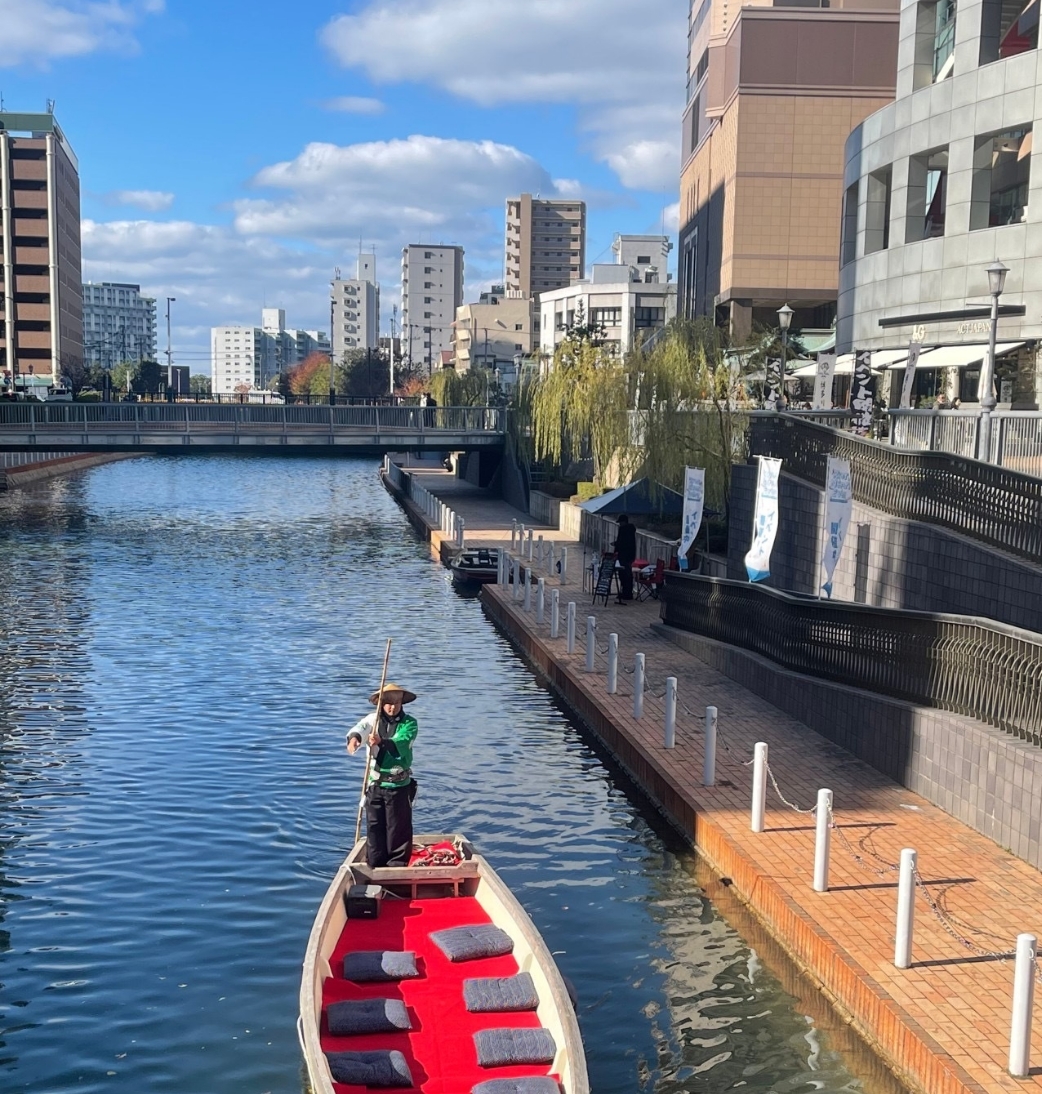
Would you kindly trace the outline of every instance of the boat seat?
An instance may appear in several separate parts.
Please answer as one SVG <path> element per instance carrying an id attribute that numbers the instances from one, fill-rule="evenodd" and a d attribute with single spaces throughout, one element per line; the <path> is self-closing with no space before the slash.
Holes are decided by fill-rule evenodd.
<path id="1" fill-rule="evenodd" d="M 410 951 L 385 951 L 351 951 L 344 955 L 343 964 L 344 979 L 357 982 L 394 981 L 417 978 L 420 974 L 416 962 L 416 954 Z"/>
<path id="2" fill-rule="evenodd" d="M 329 1033 L 334 1036 L 346 1036 L 382 1032 L 395 1032 L 412 1030 L 412 1024 L 405 1004 L 399 999 L 371 998 L 367 999 L 334 1002 L 328 1005 L 325 1010 Z"/>
<path id="3" fill-rule="evenodd" d="M 506 977 L 472 978 L 465 980 L 463 986 L 464 1000 L 467 1010 L 472 1013 L 529 1011 L 537 1009 L 539 1001 L 533 979 L 529 973 L 523 972 L 514 976 Z"/>
<path id="4" fill-rule="evenodd" d="M 550 1030 L 539 1028 L 497 1028 L 481 1030 L 473 1034 L 479 1066 L 484 1067 L 511 1066 L 521 1064 L 551 1064 L 556 1054 L 556 1044 Z"/>
<path id="5" fill-rule="evenodd" d="M 428 937 L 451 962 L 459 962 L 506 955 L 513 952 L 513 941 L 509 934 L 490 923 L 462 926 L 431 932 Z"/>
<path id="6" fill-rule="evenodd" d="M 412 1074 L 403 1053 L 397 1050 L 370 1050 L 362 1051 L 327 1052 L 326 1056 L 334 1082 L 350 1085 L 385 1088 L 413 1088 Z"/>
<path id="7" fill-rule="evenodd" d="M 513 1078 L 501 1078 L 482 1081 L 471 1088 L 471 1094 L 561 1094 L 560 1084 L 550 1076 L 529 1076 Z"/>

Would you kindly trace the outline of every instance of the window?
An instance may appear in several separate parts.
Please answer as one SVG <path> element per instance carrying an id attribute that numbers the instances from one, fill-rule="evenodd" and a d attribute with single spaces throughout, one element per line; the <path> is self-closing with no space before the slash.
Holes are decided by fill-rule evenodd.
<path id="1" fill-rule="evenodd" d="M 515 343 L 514 346 L 515 351 L 523 351 L 523 344 L 519 344 Z"/>
<path id="2" fill-rule="evenodd" d="M 841 243 L 841 265 L 845 265 L 854 260 L 856 253 L 857 227 L 857 212 L 859 183 L 853 183 L 845 190 L 842 218 Z"/>
<path id="3" fill-rule="evenodd" d="M 906 223 L 906 243 L 944 236 L 947 190 L 948 146 L 909 158 L 907 218 Z"/>
<path id="4" fill-rule="evenodd" d="M 664 324 L 665 322 L 665 307 L 636 307 L 634 310 L 634 326 L 638 328 Z"/>
<path id="5" fill-rule="evenodd" d="M 889 248 L 889 226 L 891 210 L 892 168 L 888 166 L 868 175 L 867 186 L 865 238 L 865 255 Z"/>
<path id="6" fill-rule="evenodd" d="M 429 275 L 433 273 L 433 268 L 431 267 L 425 267 L 424 269 L 424 273 Z"/>
<path id="7" fill-rule="evenodd" d="M 424 258 L 427 259 L 431 259 L 432 257 L 432 252 L 430 251 L 425 251 L 424 254 Z"/>
<path id="8" fill-rule="evenodd" d="M 979 64 L 984 64 L 1036 49 L 1038 44 L 1039 0 L 1012 0 L 984 0 L 982 10 Z"/>
<path id="9" fill-rule="evenodd" d="M 591 309 L 591 321 L 593 325 L 604 326 L 617 326 L 621 324 L 622 318 L 622 311 L 621 307 L 600 307 Z"/>
<path id="10" fill-rule="evenodd" d="M 978 138 L 975 143 L 974 164 L 971 193 L 970 230 L 1020 223 L 1026 218 L 1032 143 L 1032 130 L 1030 126 L 1020 128 Z"/>
<path id="11" fill-rule="evenodd" d="M 515 325 L 515 331 L 521 331 L 524 329 L 523 324 L 519 323 L 518 323 L 516 324 Z"/>
<path id="12" fill-rule="evenodd" d="M 956 12 L 956 0 L 922 0 L 917 9 L 913 86 L 917 89 L 944 80 L 953 74 Z"/>
<path id="13" fill-rule="evenodd" d="M 637 264 L 640 265 L 651 264 L 651 257 L 649 256 L 638 255 L 637 260 Z"/>

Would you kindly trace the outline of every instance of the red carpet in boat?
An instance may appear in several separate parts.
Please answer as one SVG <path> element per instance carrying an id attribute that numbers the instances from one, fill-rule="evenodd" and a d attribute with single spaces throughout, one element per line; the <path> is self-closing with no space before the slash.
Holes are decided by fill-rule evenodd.
<path id="1" fill-rule="evenodd" d="M 467 1094 L 475 1084 L 491 1078 L 549 1074 L 549 1065 L 479 1068 L 472 1034 L 484 1028 L 534 1028 L 540 1025 L 535 1012 L 469 1014 L 463 1002 L 463 980 L 474 977 L 509 976 L 520 971 L 513 955 L 456 963 L 451 963 L 429 939 L 429 933 L 443 928 L 490 922 L 488 917 L 474 897 L 453 897 L 411 900 L 386 897 L 380 902 L 380 915 L 376 920 L 350 919 L 330 961 L 334 976 L 323 985 L 323 1008 L 335 1001 L 376 997 L 404 1000 L 415 1028 L 408 1032 L 342 1037 L 329 1036 L 323 1016 L 321 1043 L 324 1052 L 389 1048 L 400 1049 L 408 1062 L 416 1089 L 429 1094 Z M 343 979 L 343 955 L 355 950 L 402 950 L 415 952 L 421 978 L 399 982 L 356 984 Z M 361 1094 L 367 1088 L 334 1083 L 337 1094 Z"/>

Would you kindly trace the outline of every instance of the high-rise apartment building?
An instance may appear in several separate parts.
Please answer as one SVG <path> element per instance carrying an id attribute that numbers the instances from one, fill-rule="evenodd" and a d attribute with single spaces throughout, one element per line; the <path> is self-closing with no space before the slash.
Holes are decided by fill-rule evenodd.
<path id="1" fill-rule="evenodd" d="M 457 309 L 463 304 L 464 264 L 463 247 L 417 244 L 406 246 L 402 252 L 402 289 L 401 343 L 405 361 L 416 367 L 423 366 L 428 372 L 441 365 L 443 353 L 453 353 L 453 327 Z"/>
<path id="2" fill-rule="evenodd" d="M 537 298 L 539 293 L 564 287 L 585 277 L 586 205 L 577 200 L 533 198 L 531 194 L 522 194 L 517 198 L 507 199 L 506 208 L 505 290 L 527 293 Z"/>
<path id="3" fill-rule="evenodd" d="M 60 377 L 63 362 L 81 362 L 83 357 L 82 288 L 78 162 L 53 114 L 0 113 L 0 374 L 50 376 L 55 383 Z"/>
<path id="4" fill-rule="evenodd" d="M 755 323 L 776 328 L 778 307 L 787 303 L 794 309 L 793 327 L 821 329 L 827 334 L 835 316 L 838 282 L 837 260 L 846 137 L 866 116 L 892 100 L 897 73 L 898 0 L 762 0 L 728 5 L 727 0 L 690 0 L 687 104 L 683 120 L 678 271 L 681 314 L 711 317 L 741 342 Z"/>
<path id="5" fill-rule="evenodd" d="M 332 348 L 334 359 L 339 362 L 349 351 L 370 349 L 375 351 L 379 344 L 380 312 L 380 289 L 375 277 L 375 254 L 360 254 L 357 259 L 356 278 L 342 281 L 338 272 L 332 284 L 331 305 Z"/>
<path id="6" fill-rule="evenodd" d="M 109 368 L 124 361 L 135 362 L 157 360 L 157 314 L 155 298 L 142 296 L 138 284 L 100 282 L 82 284 L 84 359 L 91 366 Z"/>
<path id="7" fill-rule="evenodd" d="M 274 378 L 314 353 L 330 354 L 330 341 L 324 331 L 287 329 L 285 325 L 285 310 L 277 308 L 263 308 L 261 327 L 231 325 L 211 328 L 211 381 L 213 394 L 244 394 L 250 391 L 267 389 Z"/>

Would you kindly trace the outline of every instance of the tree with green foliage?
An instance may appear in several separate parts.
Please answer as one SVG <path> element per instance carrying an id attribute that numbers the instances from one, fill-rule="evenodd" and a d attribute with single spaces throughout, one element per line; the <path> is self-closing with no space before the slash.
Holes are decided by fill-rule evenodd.
<path id="1" fill-rule="evenodd" d="M 189 380 L 189 390 L 194 395 L 201 395 L 210 396 L 212 388 L 211 377 L 204 374 L 192 374 Z"/>
<path id="2" fill-rule="evenodd" d="M 482 368 L 472 368 L 460 374 L 452 367 L 438 370 L 431 376 L 427 389 L 434 396 L 439 406 L 485 406 L 493 381 L 490 371 Z"/>

